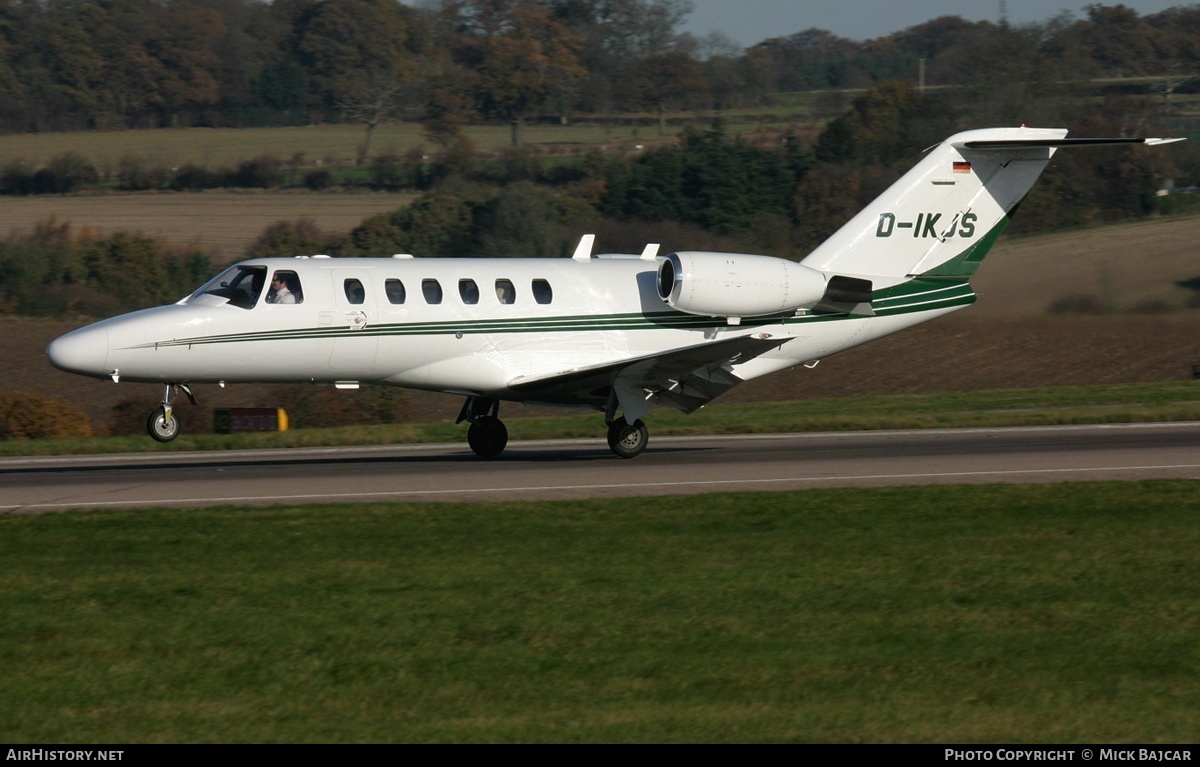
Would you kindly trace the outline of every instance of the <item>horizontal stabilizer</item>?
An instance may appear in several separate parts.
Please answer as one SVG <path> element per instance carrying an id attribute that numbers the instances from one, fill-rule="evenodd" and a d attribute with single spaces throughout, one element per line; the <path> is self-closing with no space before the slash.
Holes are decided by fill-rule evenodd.
<path id="1" fill-rule="evenodd" d="M 967 141 L 956 145 L 971 149 L 999 149 L 1029 147 L 1060 147 L 1096 145 L 1132 144 L 1158 145 L 1179 142 L 1187 139 L 1181 138 L 1117 138 L 1082 137 L 1078 138 L 1040 139 L 1036 138 L 1024 139 L 987 140 Z"/>

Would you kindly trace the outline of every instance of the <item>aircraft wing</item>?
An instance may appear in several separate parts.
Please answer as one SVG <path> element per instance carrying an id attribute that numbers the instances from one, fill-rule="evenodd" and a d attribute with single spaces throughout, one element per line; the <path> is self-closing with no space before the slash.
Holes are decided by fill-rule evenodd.
<path id="1" fill-rule="evenodd" d="M 732 370 L 733 365 L 748 361 L 785 343 L 791 336 L 761 333 L 736 337 L 544 375 L 518 378 L 509 382 L 509 388 L 524 395 L 527 400 L 556 403 L 585 403 L 601 408 L 611 407 L 611 393 L 615 391 L 627 421 L 649 413 L 648 401 L 652 398 L 658 403 L 674 407 L 686 413 L 692 412 L 742 381 Z"/>

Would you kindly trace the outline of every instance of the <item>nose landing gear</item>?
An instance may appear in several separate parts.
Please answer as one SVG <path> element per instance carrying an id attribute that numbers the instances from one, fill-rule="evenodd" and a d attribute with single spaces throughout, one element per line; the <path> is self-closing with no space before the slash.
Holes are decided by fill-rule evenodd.
<path id="1" fill-rule="evenodd" d="M 198 403 L 188 384 L 175 384 L 169 383 L 164 385 L 164 391 L 161 405 L 149 417 L 147 421 L 147 430 L 151 437 L 159 442 L 165 443 L 174 440 L 179 434 L 181 430 L 181 423 L 178 416 L 173 409 L 172 403 L 175 398 L 177 389 L 183 391 L 194 406 Z"/>

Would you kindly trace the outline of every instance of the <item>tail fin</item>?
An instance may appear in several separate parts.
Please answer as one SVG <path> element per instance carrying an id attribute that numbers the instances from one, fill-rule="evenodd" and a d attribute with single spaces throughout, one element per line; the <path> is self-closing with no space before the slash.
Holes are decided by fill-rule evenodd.
<path id="1" fill-rule="evenodd" d="M 982 129 L 956 134 L 932 149 L 922 161 L 802 261 L 803 265 L 826 272 L 871 280 L 876 289 L 894 285 L 916 276 L 965 278 L 971 276 L 1009 221 L 1009 215 L 1033 185 L 1057 149 L 1064 146 L 1112 143 L 1167 143 L 1178 139 L 1067 139 L 1065 129 L 1021 128 Z"/>

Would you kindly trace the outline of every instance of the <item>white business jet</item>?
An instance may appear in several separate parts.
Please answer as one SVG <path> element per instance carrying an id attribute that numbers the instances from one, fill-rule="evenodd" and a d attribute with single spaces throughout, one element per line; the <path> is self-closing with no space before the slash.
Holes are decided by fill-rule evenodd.
<path id="1" fill-rule="evenodd" d="M 610 447 L 617 456 L 632 458 L 646 449 L 651 405 L 671 406 L 689 414 L 743 381 L 823 358 L 964 307 L 976 300 L 969 279 L 1004 228 L 1011 213 L 1060 147 L 1104 143 L 1163 144 L 1177 139 L 1069 139 L 1066 130 L 1022 128 L 981 129 L 957 134 L 928 151 L 918 165 L 799 263 L 761 255 L 684 251 L 659 256 L 656 244 L 637 254 L 592 255 L 593 235 L 585 235 L 570 259 L 446 258 L 330 258 L 326 256 L 251 259 L 234 265 L 177 303 L 114 317 L 61 336 L 46 349 L 51 363 L 62 370 L 98 378 L 164 384 L 162 403 L 147 421 L 151 437 L 166 442 L 178 435 L 181 421 L 171 404 L 178 389 L 195 402 L 190 386 L 199 383 L 313 383 L 348 388 L 374 383 L 456 394 L 466 398 L 458 420 L 469 422 L 468 441 L 476 455 L 492 459 L 506 448 L 507 430 L 497 415 L 500 401 L 588 406 L 604 413 Z"/>

